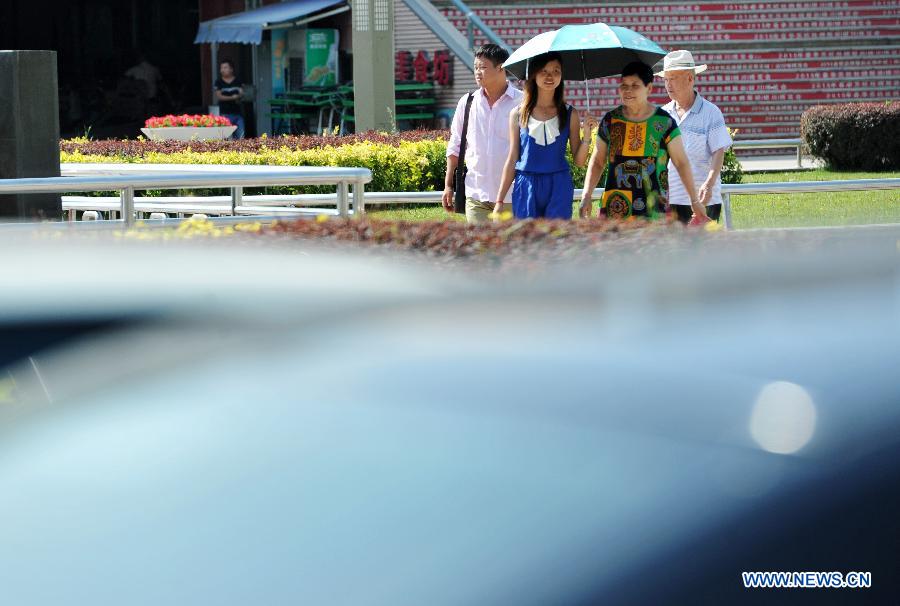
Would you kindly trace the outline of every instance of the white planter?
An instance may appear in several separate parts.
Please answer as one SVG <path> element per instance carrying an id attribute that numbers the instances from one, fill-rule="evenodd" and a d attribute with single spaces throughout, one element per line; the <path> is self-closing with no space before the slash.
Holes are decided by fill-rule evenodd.
<path id="1" fill-rule="evenodd" d="M 230 126 L 204 127 L 190 127 L 192 126 L 178 127 L 142 128 L 140 129 L 149 139 L 154 141 L 173 140 L 181 141 L 204 140 L 220 140 L 229 138 L 236 129 L 236 126 Z"/>

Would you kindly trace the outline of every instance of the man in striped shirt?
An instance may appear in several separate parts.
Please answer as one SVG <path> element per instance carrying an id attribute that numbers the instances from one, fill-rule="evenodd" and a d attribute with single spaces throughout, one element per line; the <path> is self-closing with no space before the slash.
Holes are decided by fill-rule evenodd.
<path id="1" fill-rule="evenodd" d="M 663 71 L 655 74 L 664 78 L 666 90 L 672 102 L 662 106 L 675 120 L 681 133 L 686 151 L 691 165 L 694 181 L 699 185 L 698 194 L 699 202 L 707 207 L 707 215 L 718 222 L 722 205 L 720 177 L 726 151 L 733 142 L 724 121 L 724 117 L 717 106 L 703 98 L 694 88 L 696 75 L 706 70 L 708 65 L 696 65 L 691 53 L 685 50 L 675 50 L 664 57 Z M 669 203 L 676 213 L 679 220 L 685 223 L 690 221 L 692 214 L 689 196 L 670 161 L 669 172 Z"/>
<path id="2" fill-rule="evenodd" d="M 510 54 L 506 50 L 495 44 L 485 44 L 475 52 L 474 73 L 478 89 L 474 94 L 466 133 L 462 133 L 464 122 L 468 93 L 459 100 L 452 123 L 450 138 L 447 145 L 447 168 L 442 203 L 447 212 L 453 212 L 454 176 L 458 164 L 462 137 L 466 138 L 465 162 L 468 169 L 465 179 L 466 199 L 466 218 L 469 223 L 482 223 L 488 221 L 494 207 L 503 169 L 510 148 L 509 127 L 509 114 L 517 108 L 524 94 L 508 83 L 506 73 L 502 66 Z M 504 203 L 510 204 L 511 198 L 508 192 Z"/>

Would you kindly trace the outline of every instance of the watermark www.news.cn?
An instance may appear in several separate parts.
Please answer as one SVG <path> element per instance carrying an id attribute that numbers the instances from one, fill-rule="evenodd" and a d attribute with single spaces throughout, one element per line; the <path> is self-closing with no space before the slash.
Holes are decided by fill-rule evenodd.
<path id="1" fill-rule="evenodd" d="M 853 589 L 870 588 L 872 583 L 872 577 L 871 572 L 848 572 L 844 574 L 840 572 L 742 572 L 742 579 L 745 588 L 772 588 L 793 589 L 814 588 L 849 588 Z"/>

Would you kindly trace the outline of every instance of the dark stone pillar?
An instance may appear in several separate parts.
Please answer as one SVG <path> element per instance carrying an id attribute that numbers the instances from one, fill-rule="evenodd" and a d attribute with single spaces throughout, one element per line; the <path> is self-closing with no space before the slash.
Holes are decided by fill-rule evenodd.
<path id="1" fill-rule="evenodd" d="M 60 176 L 59 153 L 59 124 L 56 51 L 20 51 L 0 51 L 0 154 L 0 178 L 52 177 Z M 62 214 L 61 200 L 59 194 L 12 194 L 0 196 L 0 217 L 16 217 L 28 219 L 60 219 Z"/>

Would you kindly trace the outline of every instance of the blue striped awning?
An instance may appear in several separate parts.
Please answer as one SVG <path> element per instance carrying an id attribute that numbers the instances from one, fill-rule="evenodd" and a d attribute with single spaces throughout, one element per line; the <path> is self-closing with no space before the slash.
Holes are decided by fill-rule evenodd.
<path id="1" fill-rule="evenodd" d="M 200 23 L 194 44 L 209 43 L 233 43 L 260 44 L 262 39 L 262 30 L 290 23 L 329 8 L 347 4 L 346 0 L 296 0 L 269 5 L 256 9 L 226 16 Z"/>

